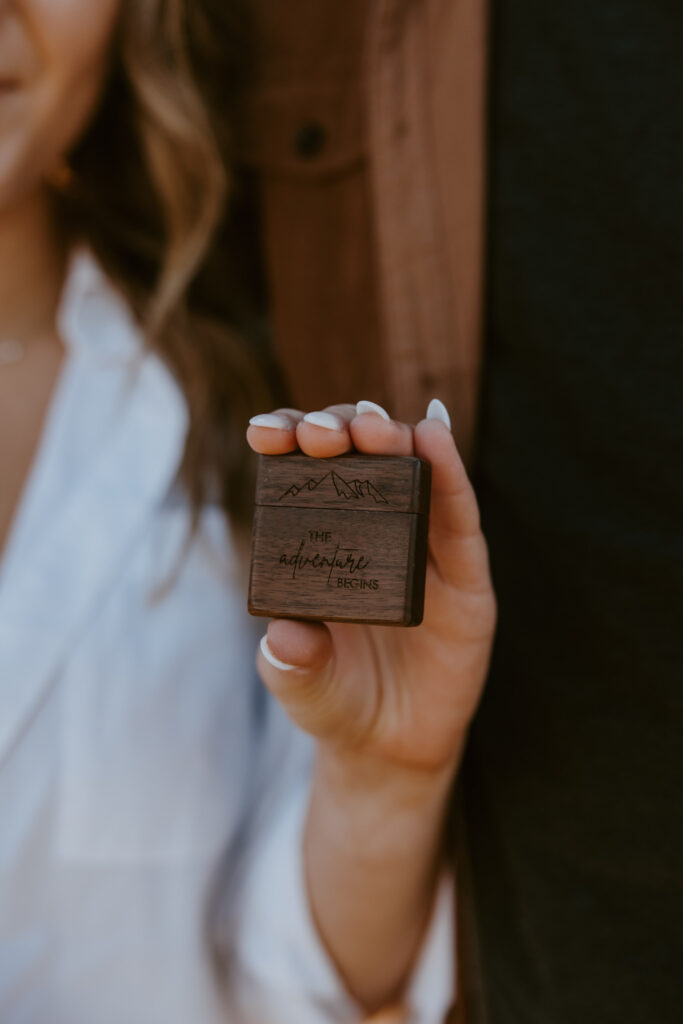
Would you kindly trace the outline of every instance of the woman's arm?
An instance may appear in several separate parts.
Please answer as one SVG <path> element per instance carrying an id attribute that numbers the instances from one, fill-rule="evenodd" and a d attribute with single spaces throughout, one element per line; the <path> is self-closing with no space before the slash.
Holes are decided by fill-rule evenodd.
<path id="1" fill-rule="evenodd" d="M 399 998 L 422 942 L 433 906 L 435 889 L 441 870 L 440 854 L 443 819 L 452 773 L 448 771 L 422 776 L 399 768 L 392 770 L 371 760 L 334 758 L 324 748 L 318 753 L 305 836 L 305 858 L 311 909 L 319 931 L 351 994 L 370 1012 Z"/>
<path id="2" fill-rule="evenodd" d="M 275 454 L 296 448 L 320 458 L 354 449 L 367 453 L 399 455 L 416 454 L 432 462 L 432 492 L 425 614 L 422 626 L 408 629 L 332 623 L 328 625 L 281 620 L 271 623 L 258 661 L 262 677 L 296 723 L 319 739 L 304 843 L 309 902 L 322 939 L 353 995 L 370 1010 L 387 1003 L 399 993 L 408 976 L 428 919 L 440 866 L 441 835 L 448 796 L 487 670 L 495 619 L 495 604 L 475 497 L 444 420 L 425 419 L 414 429 L 368 413 L 356 416 L 353 407 L 333 407 L 338 429 L 304 421 L 281 427 L 251 426 L 248 441 L 259 451 Z"/>

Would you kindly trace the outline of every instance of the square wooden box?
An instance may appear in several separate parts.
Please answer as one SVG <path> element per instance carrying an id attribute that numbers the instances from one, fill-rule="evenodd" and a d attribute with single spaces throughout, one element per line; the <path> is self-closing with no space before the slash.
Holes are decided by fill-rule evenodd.
<path id="1" fill-rule="evenodd" d="M 419 625 L 423 615 L 431 470 L 428 463 L 415 457 L 368 456 L 357 454 L 322 460 L 298 454 L 259 457 L 254 515 L 248 607 L 254 615 L 394 625 Z"/>

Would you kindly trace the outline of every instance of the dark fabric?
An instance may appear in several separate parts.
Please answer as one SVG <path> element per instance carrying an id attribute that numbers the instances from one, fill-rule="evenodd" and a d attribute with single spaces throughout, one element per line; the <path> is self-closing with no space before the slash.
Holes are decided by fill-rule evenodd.
<path id="1" fill-rule="evenodd" d="M 500 623 L 489 684 L 472 736 L 465 772 L 466 801 L 490 1024 L 677 1024 L 683 1017 L 682 639 L 683 604 L 683 7 L 672 0 L 499 0 L 494 6 L 487 351 L 477 481 L 500 606 Z"/>

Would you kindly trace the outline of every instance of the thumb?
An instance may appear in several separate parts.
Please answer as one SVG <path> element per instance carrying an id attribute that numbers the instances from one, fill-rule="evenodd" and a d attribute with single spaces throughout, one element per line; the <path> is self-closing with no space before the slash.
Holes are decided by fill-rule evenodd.
<path id="1" fill-rule="evenodd" d="M 342 739 L 354 723 L 354 695 L 342 685 L 335 672 L 334 643 L 328 627 L 324 624 L 281 619 L 272 621 L 261 640 L 257 663 L 262 680 L 271 693 L 278 699 L 292 720 L 301 728 L 319 738 Z"/>

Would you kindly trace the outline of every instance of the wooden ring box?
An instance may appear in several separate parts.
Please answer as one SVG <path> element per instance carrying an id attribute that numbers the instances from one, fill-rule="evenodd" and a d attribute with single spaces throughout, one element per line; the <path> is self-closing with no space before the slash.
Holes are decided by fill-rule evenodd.
<path id="1" fill-rule="evenodd" d="M 263 616 L 407 626 L 418 625 L 423 617 L 431 472 L 429 463 L 416 457 L 378 456 L 355 454 L 326 459 L 316 459 L 298 453 L 279 456 L 259 456 L 253 528 L 248 606 L 250 613 Z"/>

